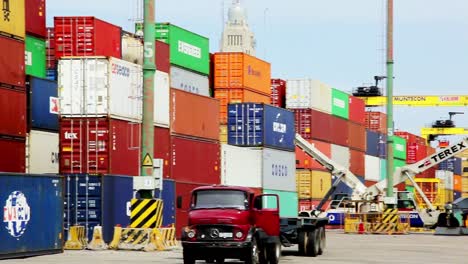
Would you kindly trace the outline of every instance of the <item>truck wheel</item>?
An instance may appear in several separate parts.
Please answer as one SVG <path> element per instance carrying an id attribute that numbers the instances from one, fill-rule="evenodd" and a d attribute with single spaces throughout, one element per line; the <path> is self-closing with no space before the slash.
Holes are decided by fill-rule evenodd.
<path id="1" fill-rule="evenodd" d="M 224 263 L 225 261 L 225 259 L 223 258 L 217 258 L 216 261 L 216 263 Z"/>
<path id="2" fill-rule="evenodd" d="M 253 236 L 252 240 L 251 244 L 252 244 L 247 254 L 245 261 L 246 264 L 266 264 L 266 256 L 264 248 L 262 248 L 257 238 Z"/>
<path id="3" fill-rule="evenodd" d="M 322 255 L 326 247 L 326 234 L 325 229 L 324 227 L 320 227 L 319 230 L 319 249 L 318 254 L 321 255 Z"/>
<path id="4" fill-rule="evenodd" d="M 183 252 L 183 260 L 184 264 L 195 264 L 196 261 L 195 260 L 192 254 L 189 250 L 184 249 Z"/>
<path id="5" fill-rule="evenodd" d="M 316 230 L 307 233 L 307 239 L 306 254 L 307 256 L 316 257 L 318 254 L 319 248 L 319 244 L 318 229 L 314 229 Z"/>
<path id="6" fill-rule="evenodd" d="M 281 245 L 278 243 L 274 243 L 270 244 L 266 247 L 267 251 L 267 259 L 269 264 L 278 264 L 281 256 Z"/>
<path id="7" fill-rule="evenodd" d="M 303 231 L 299 231 L 298 234 L 298 243 L 299 255 L 304 256 L 306 256 L 307 248 L 307 232 Z"/>

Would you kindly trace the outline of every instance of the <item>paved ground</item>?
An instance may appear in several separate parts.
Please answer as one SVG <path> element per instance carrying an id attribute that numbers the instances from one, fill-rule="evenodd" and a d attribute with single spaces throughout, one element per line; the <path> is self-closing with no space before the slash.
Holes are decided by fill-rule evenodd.
<path id="1" fill-rule="evenodd" d="M 468 249 L 467 245 L 468 237 L 443 237 L 423 234 L 400 236 L 368 235 L 346 235 L 336 231 L 330 231 L 328 235 L 328 245 L 325 254 L 316 258 L 307 258 L 294 256 L 294 251 L 287 249 L 283 251 L 282 263 L 297 264 L 313 263 L 336 264 L 350 263 L 361 264 L 375 264 L 384 263 L 405 264 L 409 263 L 420 264 L 439 263 L 456 264 L 468 263 Z M 103 251 L 99 252 L 91 251 L 67 251 L 63 254 L 45 256 L 14 260 L 1 261 L 2 264 L 16 263 L 53 264 L 101 264 L 105 263 L 120 264 L 126 264 L 135 263 L 140 264 L 155 263 L 172 264 L 183 263 L 180 249 L 170 252 L 153 252 L 149 253 L 143 252 Z"/>

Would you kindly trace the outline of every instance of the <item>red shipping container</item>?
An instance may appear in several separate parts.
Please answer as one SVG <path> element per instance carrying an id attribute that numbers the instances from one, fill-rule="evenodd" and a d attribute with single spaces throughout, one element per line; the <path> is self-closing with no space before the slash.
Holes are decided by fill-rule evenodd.
<path id="1" fill-rule="evenodd" d="M 192 190 L 199 187 L 204 186 L 199 184 L 181 183 L 176 181 L 175 185 L 176 197 L 176 201 L 181 199 L 181 208 L 176 207 L 176 235 L 179 240 L 181 235 L 181 234 L 184 227 L 188 225 L 188 211 L 190 207 L 191 194 Z M 176 204 L 177 206 L 177 201 Z"/>
<path id="2" fill-rule="evenodd" d="M 220 184 L 220 146 L 218 142 L 209 141 L 205 141 L 175 136 L 171 136 L 171 178 L 179 182 L 203 184 Z"/>
<path id="3" fill-rule="evenodd" d="M 416 143 L 407 143 L 407 156 L 406 163 L 408 164 L 412 164 L 417 162 L 427 157 L 427 147 L 425 146 L 419 145 Z"/>
<path id="4" fill-rule="evenodd" d="M 327 133 L 330 133 L 331 137 L 331 143 L 334 144 L 344 146 L 348 146 L 349 144 L 349 121 L 336 116 L 331 116 L 330 129 L 331 130 Z M 362 137 L 361 139 L 358 141 L 362 141 Z M 365 141 L 365 136 L 364 139 Z"/>
<path id="5" fill-rule="evenodd" d="M 320 200 L 312 199 L 302 199 L 300 200 L 299 201 L 299 209 L 298 207 L 299 212 L 302 211 L 308 211 L 313 210 L 317 208 L 321 201 L 321 198 Z M 329 206 L 331 202 L 331 200 L 327 200 L 322 207 L 322 210 L 325 210 L 330 207 Z"/>
<path id="6" fill-rule="evenodd" d="M 176 89 L 171 89 L 170 110 L 170 121 L 171 133 L 192 137 L 214 140 L 219 140 L 219 128 L 220 124 L 219 117 L 219 101 L 215 99 Z"/>
<path id="7" fill-rule="evenodd" d="M 98 118 L 69 118 L 60 120 L 60 173 L 80 173 L 103 174 L 113 174 L 135 176 L 139 175 L 140 145 L 140 136 L 141 124 L 116 119 Z"/>
<path id="8" fill-rule="evenodd" d="M 406 186 L 405 182 L 403 182 L 401 183 L 396 185 L 394 188 L 397 188 L 398 191 L 406 191 Z"/>
<path id="9" fill-rule="evenodd" d="M 117 58 L 121 58 L 121 28 L 119 27 L 93 17 L 81 16 L 83 17 L 54 17 L 55 43 L 55 55 L 57 59 L 66 56 L 108 56 Z"/>
<path id="10" fill-rule="evenodd" d="M 365 104 L 364 100 L 361 99 L 353 96 L 349 96 L 349 120 L 358 124 L 364 125 L 365 123 L 366 117 L 365 108 Z"/>
<path id="11" fill-rule="evenodd" d="M 437 169 L 438 168 L 433 167 L 431 168 L 430 168 L 426 170 L 422 173 L 416 175 L 415 177 L 420 178 L 435 178 L 435 173 Z"/>
<path id="12" fill-rule="evenodd" d="M 354 150 L 350 149 L 350 170 L 353 174 L 358 175 L 365 175 L 365 152 L 359 151 Z"/>
<path id="13" fill-rule="evenodd" d="M 155 41 L 156 54 L 155 61 L 157 71 L 161 71 L 166 73 L 170 73 L 170 57 L 169 53 L 170 53 L 169 45 L 166 43 L 159 41 Z"/>
<path id="14" fill-rule="evenodd" d="M 296 147 L 296 168 L 301 169 L 327 170 L 322 166 L 308 155 L 301 149 L 298 147 Z M 325 142 L 314 140 L 307 140 L 312 143 L 313 143 L 315 147 L 328 157 L 331 157 L 331 144 Z"/>
<path id="15" fill-rule="evenodd" d="M 373 181 L 364 180 L 366 181 L 364 183 L 366 187 L 369 187 L 374 185 L 378 183 L 379 182 Z"/>
<path id="16" fill-rule="evenodd" d="M 386 127 L 387 117 L 385 113 L 377 112 L 366 112 L 366 129 L 373 131 L 376 131 L 380 133 L 387 134 Z"/>
<path id="17" fill-rule="evenodd" d="M 366 132 L 365 127 L 364 125 L 350 122 L 348 122 L 348 130 L 349 140 L 348 144 L 350 149 L 355 149 L 361 151 L 365 151 L 366 149 Z"/>
<path id="18" fill-rule="evenodd" d="M 16 137 L 26 137 L 27 128 L 26 113 L 26 102 L 27 100 L 26 93 L 22 91 L 13 90 L 2 88 L 0 88 L 0 135 L 6 135 Z"/>
<path id="19" fill-rule="evenodd" d="M 25 160 L 26 154 L 25 152 L 26 148 L 25 143 L 25 139 L 9 138 L 0 138 L 0 172 L 23 173 L 25 172 L 25 166 L 26 162 Z"/>
<path id="20" fill-rule="evenodd" d="M 285 100 L 286 94 L 286 81 L 279 79 L 271 79 L 271 105 L 283 108 L 285 107 L 286 99 Z"/>
<path id="21" fill-rule="evenodd" d="M 55 56 L 55 41 L 54 28 L 47 28 L 46 45 L 46 65 L 47 69 L 56 69 L 57 65 L 57 62 Z"/>
<path id="22" fill-rule="evenodd" d="M 318 111 L 311 109 L 292 109 L 295 114 L 295 119 L 296 133 L 299 133 L 303 138 L 308 139 L 315 139 L 327 142 L 331 142 L 331 115 Z"/>
<path id="23" fill-rule="evenodd" d="M 403 138 L 407 140 L 407 143 L 414 143 L 418 145 L 427 146 L 426 141 L 425 139 L 421 137 L 408 132 L 401 131 L 397 131 L 396 130 L 395 135 Z"/>
<path id="24" fill-rule="evenodd" d="M 0 85 L 10 87 L 17 89 L 24 90 L 25 82 L 25 47 L 24 42 L 1 36 L 0 37 Z"/>
<path id="25" fill-rule="evenodd" d="M 26 0 L 25 3 L 26 27 L 26 32 L 37 37 L 46 38 L 46 11 L 45 0 Z"/>
<path id="26" fill-rule="evenodd" d="M 170 132 L 168 128 L 156 127 L 154 129 L 154 159 L 163 159 L 163 174 L 164 178 L 170 178 L 170 164 L 171 160 L 170 157 L 171 153 L 170 148 L 171 147 L 170 142 Z"/>

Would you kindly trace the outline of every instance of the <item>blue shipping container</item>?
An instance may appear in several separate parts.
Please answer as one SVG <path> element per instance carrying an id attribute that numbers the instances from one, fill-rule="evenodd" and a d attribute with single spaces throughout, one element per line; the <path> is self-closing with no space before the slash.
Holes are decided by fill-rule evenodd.
<path id="1" fill-rule="evenodd" d="M 368 155 L 376 157 L 385 158 L 386 156 L 386 136 L 377 132 L 373 131 L 366 130 L 366 155 Z"/>
<path id="2" fill-rule="evenodd" d="M 450 158 L 440 163 L 439 164 L 439 170 L 444 170 L 454 172 L 456 174 L 455 172 L 455 168 L 456 158 Z M 460 175 L 459 173 L 458 175 Z M 461 168 L 461 165 L 460 166 Z"/>
<path id="3" fill-rule="evenodd" d="M 63 181 L 59 176 L 43 175 L 15 174 L 2 174 L 0 176 L 0 201 L 3 205 L 3 209 L 4 215 L 0 230 L 0 259 L 15 257 L 30 256 L 63 252 Z"/>
<path id="4" fill-rule="evenodd" d="M 462 163 L 462 159 L 458 157 L 456 157 L 454 163 L 454 173 L 457 175 L 461 175 L 463 174 Z"/>
<path id="5" fill-rule="evenodd" d="M 454 200 L 458 199 L 462 197 L 462 193 L 458 191 L 454 191 L 454 195 L 453 200 L 456 201 Z"/>
<path id="6" fill-rule="evenodd" d="M 228 144 L 232 145 L 249 147 L 262 146 L 279 149 L 295 151 L 295 136 L 294 113 L 288 110 L 264 104 L 250 103 L 242 103 L 240 104 L 228 104 Z"/>
<path id="7" fill-rule="evenodd" d="M 163 221 L 162 225 L 165 226 L 169 226 L 173 224 L 175 224 L 175 210 L 176 206 L 175 201 L 176 197 L 175 188 L 175 182 L 171 180 L 164 180 L 163 183 L 163 188 L 162 195 L 159 194 L 159 191 L 156 191 L 155 197 L 162 199 L 164 204 L 163 209 Z"/>
<path id="8" fill-rule="evenodd" d="M 47 69 L 46 72 L 46 77 L 48 80 L 57 81 L 57 70 L 55 69 Z"/>
<path id="9" fill-rule="evenodd" d="M 133 177 L 127 176 L 105 175 L 103 178 L 103 193 L 102 197 L 103 205 L 102 216 L 103 236 L 104 240 L 108 243 L 112 241 L 115 226 L 118 225 L 125 227 L 130 224 L 130 202 L 133 197 Z"/>
<path id="10" fill-rule="evenodd" d="M 29 96 L 28 100 L 29 104 L 29 120 L 31 123 L 31 127 L 35 129 L 39 129 L 51 131 L 59 131 L 59 120 L 58 116 L 59 112 L 59 105 L 57 85 L 55 81 L 33 77 L 29 77 Z"/>

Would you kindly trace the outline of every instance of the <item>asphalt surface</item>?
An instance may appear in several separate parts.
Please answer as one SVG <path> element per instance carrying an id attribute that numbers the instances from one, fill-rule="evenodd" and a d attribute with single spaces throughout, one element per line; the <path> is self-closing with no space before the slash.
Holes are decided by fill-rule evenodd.
<path id="1" fill-rule="evenodd" d="M 314 258 L 309 258 L 296 256 L 295 248 L 283 249 L 283 254 L 280 263 L 297 264 L 313 263 L 336 264 L 348 263 L 363 264 L 396 263 L 401 264 L 411 263 L 418 264 L 438 263 L 457 264 L 468 263 L 468 237 L 457 237 L 435 236 L 427 234 L 403 235 L 348 235 L 338 231 L 329 231 L 327 239 L 327 248 L 324 255 Z M 178 264 L 183 263 L 181 249 L 176 249 L 171 251 L 159 252 L 104 251 L 66 251 L 62 254 L 34 257 L 24 259 L 4 260 L 0 264 L 16 263 L 47 264 L 99 264 L 103 263 L 124 264 L 136 263 L 140 264 L 155 263 Z M 243 262 L 229 261 L 231 263 L 241 263 Z"/>

